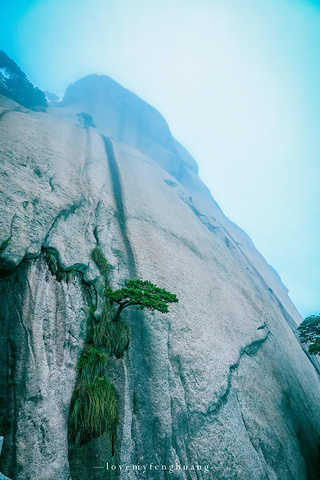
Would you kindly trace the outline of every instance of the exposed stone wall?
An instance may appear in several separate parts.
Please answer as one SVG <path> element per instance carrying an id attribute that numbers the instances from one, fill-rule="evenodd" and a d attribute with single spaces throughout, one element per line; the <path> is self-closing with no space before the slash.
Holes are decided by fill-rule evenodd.
<path id="1" fill-rule="evenodd" d="M 93 471 L 95 467 L 113 462 L 124 465 L 188 465 L 190 469 L 167 473 L 153 468 L 148 474 L 151 479 L 207 480 L 298 480 L 317 479 L 320 438 L 320 388 L 319 375 L 292 332 L 299 318 L 281 282 L 256 250 L 246 235 L 226 218 L 197 178 L 180 181 L 138 150 L 103 137 L 94 129 L 86 130 L 45 114 L 28 113 L 4 102 L 6 113 L 0 120 L 2 213 L 0 219 L 1 301 L 1 415 L 5 446 L 0 470 L 15 480 L 69 480 L 67 432 L 68 411 L 76 376 L 76 366 L 85 338 L 86 310 L 95 294 L 94 283 L 99 274 L 90 254 L 97 243 L 112 266 L 111 281 L 115 288 L 132 276 L 149 280 L 177 294 L 180 302 L 170 308 L 171 314 L 128 312 L 123 314 L 133 334 L 126 358 L 110 362 L 109 371 L 119 394 L 120 425 L 116 439 L 98 439 L 82 454 L 71 457 L 72 480 L 107 478 L 134 479 L 144 475 L 132 471 Z M 62 269 L 79 272 L 69 283 L 52 275 L 44 258 L 43 248 L 54 252 Z M 190 467 L 198 464 L 204 467 L 197 472 Z"/>

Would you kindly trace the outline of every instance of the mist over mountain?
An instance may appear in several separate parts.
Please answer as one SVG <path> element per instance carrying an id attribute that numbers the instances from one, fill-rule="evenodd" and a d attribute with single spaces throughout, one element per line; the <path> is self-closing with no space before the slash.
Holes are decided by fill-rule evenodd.
<path id="1" fill-rule="evenodd" d="M 70 118 L 81 110 L 90 114 L 101 133 L 137 148 L 153 159 L 171 173 L 178 175 L 182 164 L 193 172 L 198 173 L 198 168 L 196 162 L 191 156 L 172 136 L 166 121 L 157 110 L 134 94 L 120 85 L 109 77 L 101 75 L 90 75 L 69 86 L 66 91 L 63 101 L 59 103 L 56 113 Z"/>
<path id="2" fill-rule="evenodd" d="M 90 75 L 69 86 L 62 101 L 52 102 L 41 113 L 25 108 L 34 101 L 18 100 L 8 82 L 0 98 L 0 193 L 1 203 L 0 234 L 0 296 L 1 310 L 0 433 L 5 438 L 0 470 L 13 480 L 137 479 L 147 474 L 149 479 L 202 480 L 318 480 L 320 464 L 320 396 L 319 363 L 302 349 L 295 333 L 301 318 L 276 272 L 270 267 L 244 232 L 225 216 L 199 177 L 196 161 L 173 137 L 165 120 L 157 110 L 107 76 Z M 176 294 L 179 300 L 165 316 L 158 311 L 123 311 L 121 319 L 131 330 L 129 348 L 117 357 L 105 347 L 116 340 L 109 334 L 101 335 L 105 342 L 96 356 L 108 359 L 97 371 L 95 381 L 110 381 L 115 391 L 119 424 L 88 440 L 81 450 L 71 442 L 67 427 L 75 392 L 87 403 L 89 394 L 79 382 L 80 359 L 88 358 L 88 348 L 97 347 L 90 332 L 101 327 L 106 306 L 105 284 L 119 290 L 127 279 L 145 279 Z M 14 72 L 21 81 L 27 77 L 13 66 L 4 66 L 1 75 L 9 81 Z M 94 255 L 96 248 L 109 265 L 106 279 Z"/>

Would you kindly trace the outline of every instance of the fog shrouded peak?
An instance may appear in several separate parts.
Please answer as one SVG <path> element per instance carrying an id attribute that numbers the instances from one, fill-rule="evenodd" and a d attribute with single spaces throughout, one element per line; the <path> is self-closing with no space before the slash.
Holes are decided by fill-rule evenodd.
<path id="1" fill-rule="evenodd" d="M 198 172 L 197 164 L 190 154 L 173 137 L 166 121 L 157 110 L 139 97 L 107 76 L 93 74 L 79 80 L 67 88 L 64 99 L 59 105 L 59 110 L 63 115 L 70 114 L 85 113 L 90 114 L 100 133 L 137 148 L 152 158 L 177 178 L 181 169 L 186 169 L 196 173 Z"/>

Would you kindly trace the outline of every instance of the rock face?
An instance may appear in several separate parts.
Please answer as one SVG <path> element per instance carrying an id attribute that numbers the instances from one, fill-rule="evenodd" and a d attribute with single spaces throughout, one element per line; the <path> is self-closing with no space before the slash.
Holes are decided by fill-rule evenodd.
<path id="1" fill-rule="evenodd" d="M 2 421 L 0 434 L 6 438 L 0 471 L 14 480 L 77 480 L 92 478 L 203 480 L 317 480 L 320 472 L 320 389 L 319 374 L 295 338 L 294 331 L 300 318 L 278 276 L 256 250 L 247 235 L 225 217 L 198 177 L 195 162 L 172 137 L 166 123 L 158 112 L 107 77 L 90 76 L 68 88 L 64 102 L 45 113 L 30 112 L 1 97 L 1 216 L 0 220 L 1 286 L 1 377 L 0 404 Z M 120 423 L 113 444 L 100 437 L 79 454 L 72 452 L 68 463 L 67 422 L 69 405 L 76 378 L 76 365 L 85 339 L 86 313 L 94 296 L 94 281 L 100 274 L 91 259 L 91 251 L 98 243 L 112 267 L 111 280 L 114 287 L 122 286 L 125 278 L 145 278 L 178 295 L 179 303 L 171 307 L 170 314 L 129 312 L 122 314 L 132 331 L 130 347 L 125 359 L 113 360 L 108 367 L 119 396 Z M 45 259 L 47 251 L 54 254 L 61 270 L 75 272 L 70 282 L 52 276 Z M 90 114 L 97 128 L 84 129 L 77 126 L 77 112 Z"/>

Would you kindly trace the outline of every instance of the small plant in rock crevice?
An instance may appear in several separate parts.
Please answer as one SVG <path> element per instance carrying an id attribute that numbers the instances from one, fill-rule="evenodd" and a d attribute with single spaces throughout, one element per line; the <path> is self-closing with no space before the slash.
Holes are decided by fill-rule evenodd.
<path id="1" fill-rule="evenodd" d="M 90 306 L 87 322 L 87 338 L 77 365 L 78 376 L 70 407 L 69 418 L 69 442 L 79 448 L 106 432 L 114 433 L 118 423 L 118 407 L 117 392 L 111 381 L 105 377 L 105 369 L 108 359 L 109 351 L 105 348 L 106 340 L 106 323 L 111 321 L 111 307 L 105 302 L 103 306 L 102 315 L 96 318 L 94 307 Z M 107 276 L 109 266 L 100 249 L 96 248 L 91 254 L 104 280 L 105 286 L 109 284 Z"/>
<path id="2" fill-rule="evenodd" d="M 71 282 L 75 278 L 77 277 L 78 273 L 74 268 L 63 269 L 59 261 L 57 252 L 53 250 L 43 248 L 44 257 L 51 273 L 57 280 L 59 282 L 64 281 L 67 283 Z"/>
<path id="3" fill-rule="evenodd" d="M 93 346 L 87 346 L 83 351 L 77 365 L 77 369 L 81 377 L 88 383 L 93 379 L 100 377 L 103 375 L 105 365 L 107 364 L 108 356 L 103 352 L 99 349 Z"/>
<path id="4" fill-rule="evenodd" d="M 110 267 L 109 263 L 108 262 L 104 256 L 102 251 L 101 248 L 97 247 L 93 249 L 91 256 L 95 263 L 101 274 L 104 278 L 107 283 L 108 281 L 108 275 Z"/>
<path id="5" fill-rule="evenodd" d="M 163 313 L 168 313 L 168 303 L 178 302 L 176 295 L 172 294 L 148 281 L 136 280 L 126 280 L 124 288 L 114 291 L 112 290 L 108 279 L 109 265 L 100 247 L 96 247 L 92 252 L 92 257 L 104 281 L 103 304 L 101 314 L 97 315 L 95 311 L 91 306 L 87 320 L 87 339 L 77 365 L 78 376 L 70 407 L 69 420 L 69 442 L 78 447 L 83 445 L 106 432 L 114 434 L 118 423 L 118 408 L 117 393 L 110 380 L 105 377 L 105 368 L 109 357 L 122 358 L 129 346 L 130 336 L 130 329 L 121 319 L 120 315 L 124 308 L 135 306 L 139 309 L 157 310 Z M 50 260 L 54 270 L 56 265 L 54 260 Z"/>

